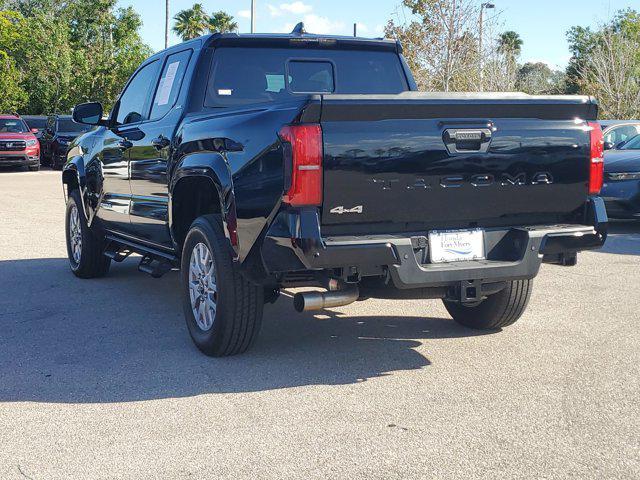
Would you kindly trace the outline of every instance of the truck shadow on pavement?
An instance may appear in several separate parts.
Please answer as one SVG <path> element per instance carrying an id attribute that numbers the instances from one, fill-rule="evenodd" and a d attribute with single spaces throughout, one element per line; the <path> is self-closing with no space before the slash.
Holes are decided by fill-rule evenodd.
<path id="1" fill-rule="evenodd" d="M 627 255 L 636 255 L 640 256 L 640 221 L 621 221 L 611 220 L 609 226 L 609 232 L 604 246 L 595 252 L 605 253 Z"/>
<path id="2" fill-rule="evenodd" d="M 338 385 L 355 383 L 405 370 L 422 368 L 430 365 L 429 360 L 415 350 L 424 340 L 472 336 L 481 334 L 463 328 L 447 319 L 379 315 L 348 318 L 335 311 L 322 311 L 315 315 L 295 313 L 290 298 L 283 297 L 275 304 L 266 307 L 261 335 L 251 351 L 241 356 L 219 359 L 205 357 L 193 346 L 184 323 L 178 289 L 178 276 L 174 271 L 158 281 L 138 272 L 134 261 L 114 266 L 108 277 L 94 280 L 78 280 L 69 272 L 66 259 L 31 259 L 0 262 L 0 402 L 22 401 L 80 403 L 123 402 L 218 393 L 251 392 L 307 385 Z"/>

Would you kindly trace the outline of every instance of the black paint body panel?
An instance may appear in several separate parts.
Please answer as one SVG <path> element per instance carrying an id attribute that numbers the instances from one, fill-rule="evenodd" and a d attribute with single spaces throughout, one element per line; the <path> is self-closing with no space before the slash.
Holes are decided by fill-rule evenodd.
<path id="1" fill-rule="evenodd" d="M 428 229 L 479 226 L 495 228 L 559 223 L 585 224 L 588 205 L 589 136 L 584 121 L 596 117 L 597 105 L 588 97 L 533 97 L 518 95 L 444 95 L 409 92 L 398 95 L 299 95 L 285 102 L 222 108 L 204 107 L 211 62 L 217 46 L 255 45 L 293 48 L 292 57 L 299 49 L 318 48 L 350 50 L 375 49 L 396 52 L 412 89 L 416 87 L 396 42 L 330 37 L 276 35 L 271 36 L 226 34 L 199 38 L 154 55 L 145 64 L 188 49 L 193 50 L 175 106 L 164 117 L 121 127 L 106 124 L 76 139 L 70 147 L 63 180 L 69 187 L 80 186 L 86 218 L 97 229 L 176 255 L 181 248 L 174 209 L 182 185 L 194 178 L 204 179 L 197 188 L 206 188 L 219 199 L 224 227 L 239 262 L 266 267 L 267 273 L 344 267 L 355 254 L 354 246 L 339 248 L 335 257 L 323 257 L 327 236 L 407 232 L 426 234 Z M 283 146 L 278 133 L 285 124 L 320 123 L 324 132 L 324 204 L 318 208 L 294 209 L 281 203 L 286 185 Z M 465 129 L 485 128 L 491 130 L 491 141 L 485 152 L 449 152 L 443 136 L 450 128 Z M 362 262 L 397 264 L 398 256 L 391 240 L 362 249 Z M 333 215 L 329 212 L 335 207 L 363 205 L 362 214 Z M 297 249 L 319 254 L 311 264 L 296 253 Z M 474 185 L 482 176 L 484 185 Z M 501 185 L 505 174 L 509 184 Z"/>
<path id="2" fill-rule="evenodd" d="M 494 133 L 487 153 L 472 152 L 454 155 L 448 152 L 443 141 L 444 130 L 462 125 L 459 120 L 445 118 L 365 121 L 323 121 L 325 189 L 322 222 L 329 226 L 346 225 L 349 232 L 354 233 L 354 224 L 363 224 L 362 232 L 378 227 L 395 231 L 410 231 L 419 228 L 455 228 L 471 226 L 493 226 L 509 224 L 529 224 L 568 221 L 584 206 L 588 182 L 589 133 L 584 124 L 569 120 L 516 119 L 483 117 L 476 120 L 466 119 L 466 129 L 491 125 Z M 351 208 L 362 205 L 362 213 L 335 215 L 330 211 L 336 207 Z"/>

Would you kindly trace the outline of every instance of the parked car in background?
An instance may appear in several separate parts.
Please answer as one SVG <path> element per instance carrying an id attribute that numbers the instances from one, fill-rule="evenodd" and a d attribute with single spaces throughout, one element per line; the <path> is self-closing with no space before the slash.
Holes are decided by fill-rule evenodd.
<path id="1" fill-rule="evenodd" d="M 604 183 L 602 191 L 602 195 L 605 201 L 607 211 L 610 217 L 628 219 L 635 218 L 640 220 L 640 135 L 636 135 L 620 144 L 618 148 L 605 152 L 605 166 Z"/>
<path id="2" fill-rule="evenodd" d="M 39 141 L 41 138 L 47 125 L 48 117 L 43 115 L 42 116 L 32 115 L 25 115 L 21 117 L 34 134 Z M 35 128 L 38 131 L 34 131 Z"/>
<path id="3" fill-rule="evenodd" d="M 53 115 L 48 117 L 47 125 L 40 140 L 42 151 L 42 163 L 56 169 L 61 169 L 66 161 L 67 152 L 70 144 L 77 136 L 91 129 L 91 127 L 73 122 L 72 117 L 68 115 Z"/>
<path id="4" fill-rule="evenodd" d="M 602 120 L 600 123 L 603 130 L 605 146 L 604 145 L 605 150 L 614 149 L 623 142 L 639 134 L 640 134 L 640 120 Z"/>
<path id="5" fill-rule="evenodd" d="M 39 170 L 40 166 L 40 148 L 39 143 L 34 133 L 18 115 L 0 115 L 0 166 L 24 166 L 33 171 Z"/>

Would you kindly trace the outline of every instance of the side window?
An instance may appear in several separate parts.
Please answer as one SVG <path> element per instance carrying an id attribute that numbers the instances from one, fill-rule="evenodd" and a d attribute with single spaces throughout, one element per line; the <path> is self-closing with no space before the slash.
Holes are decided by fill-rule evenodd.
<path id="1" fill-rule="evenodd" d="M 160 61 L 156 60 L 140 69 L 120 97 L 118 111 L 116 120 L 118 125 L 136 123 L 147 119 L 147 114 L 145 106 L 148 102 L 150 92 L 153 87 Z"/>
<path id="2" fill-rule="evenodd" d="M 166 60 L 159 84 L 155 93 L 151 112 L 150 119 L 154 120 L 162 117 L 173 107 L 177 99 L 183 79 L 191 54 L 191 49 L 170 55 Z"/>
<path id="3" fill-rule="evenodd" d="M 46 127 L 49 132 L 53 132 L 55 129 L 55 117 L 48 117 L 47 121 L 47 125 Z"/>
<path id="4" fill-rule="evenodd" d="M 613 143 L 615 146 L 621 142 L 626 141 L 638 134 L 638 127 L 633 125 L 624 125 L 617 127 L 613 128 L 606 136 L 605 141 Z"/>

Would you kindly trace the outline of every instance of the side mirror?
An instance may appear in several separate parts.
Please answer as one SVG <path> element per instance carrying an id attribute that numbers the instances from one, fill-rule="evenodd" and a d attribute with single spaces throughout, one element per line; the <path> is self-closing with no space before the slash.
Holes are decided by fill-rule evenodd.
<path id="1" fill-rule="evenodd" d="M 616 146 L 612 143 L 614 142 L 605 141 L 604 144 L 604 150 L 610 150 L 614 148 Z"/>
<path id="2" fill-rule="evenodd" d="M 98 102 L 90 102 L 77 105 L 73 110 L 72 119 L 77 123 L 91 125 L 100 125 L 101 123 L 103 112 L 103 106 Z"/>
<path id="3" fill-rule="evenodd" d="M 32 128 L 31 127 L 30 132 L 35 134 L 39 132 L 39 129 L 37 128 Z"/>

